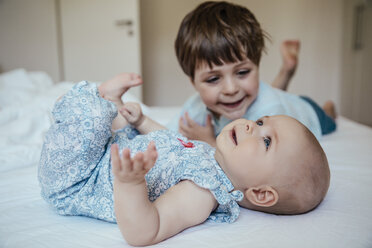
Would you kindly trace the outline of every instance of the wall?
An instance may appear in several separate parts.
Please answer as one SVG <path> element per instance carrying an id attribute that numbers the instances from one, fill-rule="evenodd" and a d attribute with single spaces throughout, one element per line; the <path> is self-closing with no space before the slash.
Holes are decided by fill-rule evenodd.
<path id="1" fill-rule="evenodd" d="M 271 36 L 272 41 L 267 43 L 267 54 L 262 58 L 260 79 L 270 83 L 278 72 L 281 61 L 279 47 L 281 41 L 288 38 L 301 39 L 301 50 L 299 67 L 289 87 L 289 91 L 298 94 L 305 94 L 314 98 L 317 102 L 322 103 L 328 99 L 333 99 L 339 107 L 341 62 L 343 1 L 339 0 L 315 0 L 311 1 L 305 0 L 231 0 L 234 2 L 245 6 L 252 10 L 263 27 Z M 150 105 L 178 105 L 183 103 L 194 91 L 190 83 L 181 70 L 176 59 L 174 49 L 174 42 L 180 22 L 185 15 L 203 1 L 191 0 L 141 0 L 142 46 L 143 77 L 145 81 L 144 98 L 146 103 Z"/>
<path id="2" fill-rule="evenodd" d="M 34 0 L 30 1 L 20 0 L 0 0 L 0 72 L 11 70 L 17 68 L 24 68 L 28 70 L 47 71 L 52 78 L 56 81 L 60 78 L 58 64 L 58 46 L 57 42 L 56 15 L 55 1 L 47 0 Z"/>
<path id="3" fill-rule="evenodd" d="M 174 41 L 180 24 L 183 17 L 199 3 L 203 1 L 197 0 L 183 0 L 179 1 L 165 0 L 140 0 L 141 38 L 142 66 L 142 70 L 144 81 L 144 88 L 143 95 L 145 103 L 149 105 L 161 105 L 165 106 L 174 105 L 181 105 L 194 91 L 188 79 L 183 73 L 176 58 L 174 50 Z"/>
<path id="4" fill-rule="evenodd" d="M 364 124 L 372 126 L 372 111 L 369 109 L 372 104 L 372 72 L 371 68 L 372 54 L 372 0 L 367 1 L 363 0 L 344 0 L 344 30 L 348 31 L 344 33 L 343 40 L 342 77 L 341 98 L 342 115 Z M 357 18 L 357 6 L 362 8 L 359 13 L 359 22 L 356 22 Z"/>
<path id="5" fill-rule="evenodd" d="M 341 81 L 348 75 L 341 76 L 341 71 L 347 70 L 347 64 L 343 62 L 342 51 L 343 40 L 350 36 L 341 29 L 346 26 L 343 9 L 347 4 L 349 0 L 316 0 L 312 1 L 304 0 L 231 0 L 233 2 L 247 6 L 253 11 L 265 30 L 271 35 L 271 42 L 267 42 L 268 53 L 263 56 L 261 67 L 261 79 L 267 82 L 271 81 L 277 73 L 281 60 L 279 52 L 279 45 L 282 40 L 288 38 L 297 38 L 302 41 L 299 67 L 289 87 L 289 91 L 298 94 L 305 94 L 311 96 L 321 104 L 328 99 L 334 100 L 340 112 L 348 114 L 356 108 L 351 100 L 340 106 L 341 87 L 346 97 L 350 89 L 355 89 L 354 85 L 341 85 Z M 185 15 L 203 1 L 199 0 L 140 0 L 140 5 L 142 45 L 142 71 L 145 82 L 144 91 L 144 102 L 149 105 L 161 105 L 166 106 L 182 104 L 194 90 L 188 79 L 181 70 L 176 59 L 174 49 L 174 42 L 180 22 Z M 0 0 L 0 57 L 0 72 L 22 67 L 31 70 L 40 70 L 47 71 L 55 81 L 59 81 L 61 77 L 59 70 L 56 12 L 56 1 L 46 0 Z M 351 32 L 349 27 L 346 32 Z"/>

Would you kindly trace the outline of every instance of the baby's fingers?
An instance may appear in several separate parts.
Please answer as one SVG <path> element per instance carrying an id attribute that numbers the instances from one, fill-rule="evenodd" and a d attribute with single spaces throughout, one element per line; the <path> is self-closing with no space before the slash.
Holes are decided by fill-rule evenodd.
<path id="1" fill-rule="evenodd" d="M 145 153 L 145 164 L 144 166 L 147 171 L 151 169 L 154 165 L 157 159 L 158 154 L 156 148 L 155 144 L 152 140 L 149 144 Z"/>
<path id="2" fill-rule="evenodd" d="M 136 174 L 140 174 L 144 173 L 145 169 L 144 157 L 144 153 L 140 152 L 133 157 L 133 172 Z"/>
<path id="3" fill-rule="evenodd" d="M 125 175 L 132 171 L 133 167 L 132 161 L 130 157 L 130 150 L 128 149 L 123 149 L 122 153 L 121 164 L 121 172 Z"/>
<path id="4" fill-rule="evenodd" d="M 121 108 L 120 107 L 119 111 L 124 118 L 128 120 L 129 119 L 131 118 L 131 114 L 130 113 L 126 108 L 125 106 Z"/>
<path id="5" fill-rule="evenodd" d="M 118 145 L 117 144 L 113 144 L 112 146 L 111 144 L 111 156 L 112 170 L 115 176 L 116 175 L 120 172 L 121 169 L 120 160 L 118 149 Z"/>
<path id="6" fill-rule="evenodd" d="M 130 158 L 130 153 L 129 149 L 125 149 L 123 150 L 121 158 L 120 157 L 117 144 L 113 144 L 111 147 L 111 156 L 112 170 L 114 175 L 120 176 L 124 175 L 132 170 L 132 164 Z"/>

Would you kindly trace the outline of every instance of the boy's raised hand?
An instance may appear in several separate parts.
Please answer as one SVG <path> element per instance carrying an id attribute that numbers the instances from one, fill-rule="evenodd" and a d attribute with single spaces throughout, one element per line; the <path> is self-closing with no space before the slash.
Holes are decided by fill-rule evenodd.
<path id="1" fill-rule="evenodd" d="M 183 135 L 189 139 L 196 140 L 200 140 L 206 142 L 212 146 L 216 147 L 216 141 L 214 133 L 214 128 L 212 122 L 211 117 L 209 114 L 206 118 L 206 125 L 204 126 L 198 124 L 198 123 L 191 119 L 187 112 L 185 112 L 184 116 L 180 118 L 179 123 L 179 132 Z"/>
<path id="2" fill-rule="evenodd" d="M 143 83 L 141 76 L 135 73 L 121 73 L 113 78 L 101 84 L 98 88 L 98 89 L 100 96 L 104 98 L 117 104 L 120 104 L 122 95 L 130 88 L 136 86 L 137 86 Z"/>
<path id="3" fill-rule="evenodd" d="M 145 182 L 145 176 L 148 171 L 153 167 L 156 161 L 158 154 L 156 150 L 155 144 L 152 140 L 149 144 L 146 151 L 137 153 L 132 159 L 130 156 L 130 150 L 126 148 L 123 149 L 121 157 L 120 157 L 117 143 L 111 146 L 111 156 L 112 170 L 115 177 L 119 182 L 124 183 L 140 184 Z"/>

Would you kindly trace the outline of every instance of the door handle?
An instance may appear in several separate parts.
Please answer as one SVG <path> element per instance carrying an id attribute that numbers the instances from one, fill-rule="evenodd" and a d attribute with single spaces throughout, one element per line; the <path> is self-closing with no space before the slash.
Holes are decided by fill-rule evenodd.
<path id="1" fill-rule="evenodd" d="M 118 19 L 120 20 L 116 20 L 115 23 L 116 26 L 125 26 L 129 27 L 133 25 L 133 21 L 129 19 Z"/>

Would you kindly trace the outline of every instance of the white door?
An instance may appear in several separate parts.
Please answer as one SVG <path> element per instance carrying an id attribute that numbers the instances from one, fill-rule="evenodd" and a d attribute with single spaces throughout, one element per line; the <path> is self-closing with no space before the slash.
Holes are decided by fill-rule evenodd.
<path id="1" fill-rule="evenodd" d="M 139 6 L 137 0 L 59 0 L 61 39 L 61 51 L 62 57 L 61 61 L 64 80 L 77 82 L 83 80 L 89 80 L 95 82 L 101 82 L 110 78 L 121 72 L 132 72 L 141 73 L 140 58 Z M 136 87 L 130 92 L 142 100 L 142 91 L 140 87 Z"/>

